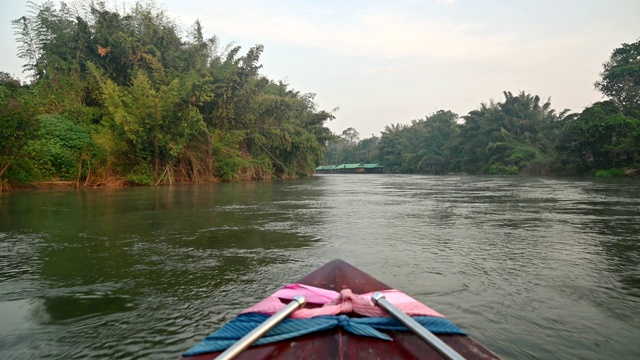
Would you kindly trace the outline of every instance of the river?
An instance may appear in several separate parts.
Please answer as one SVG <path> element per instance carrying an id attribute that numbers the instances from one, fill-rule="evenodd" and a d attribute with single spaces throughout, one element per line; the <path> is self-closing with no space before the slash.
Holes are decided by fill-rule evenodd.
<path id="1" fill-rule="evenodd" d="M 635 179 L 609 180 L 507 177 L 376 175 L 326 175 L 300 180 L 71 191 L 15 192 L 0 196 L 0 359 L 45 358 L 174 359 L 242 309 L 331 260 L 339 257 L 438 310 L 484 345 L 505 358 L 532 359 L 640 359 L 640 187 Z"/>

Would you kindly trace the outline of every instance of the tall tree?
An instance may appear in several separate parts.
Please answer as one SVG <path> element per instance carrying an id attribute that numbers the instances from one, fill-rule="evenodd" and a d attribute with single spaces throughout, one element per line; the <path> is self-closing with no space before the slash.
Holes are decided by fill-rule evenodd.
<path id="1" fill-rule="evenodd" d="M 640 126 L 640 120 L 624 115 L 619 105 L 612 101 L 596 102 L 584 110 L 575 120 L 568 123 L 563 130 L 558 146 L 562 156 L 569 160 L 564 163 L 572 163 L 579 159 L 580 171 L 599 169 L 606 169 L 633 164 L 638 159 L 640 148 L 640 138 L 639 134 Z"/>
<path id="2" fill-rule="evenodd" d="M 342 132 L 341 137 L 343 138 L 354 145 L 358 143 L 360 139 L 358 131 L 352 127 L 349 127 Z"/>
<path id="3" fill-rule="evenodd" d="M 407 139 L 407 126 L 397 123 L 385 126 L 385 130 L 381 132 L 381 137 L 378 143 L 378 150 L 382 164 L 393 171 L 404 171 L 403 167 L 405 166 L 406 150 L 408 148 Z"/>
<path id="4" fill-rule="evenodd" d="M 9 179 L 13 178 L 19 181 L 25 181 L 30 180 L 31 171 L 25 150 L 29 142 L 37 137 L 38 124 L 32 104 L 34 94 L 26 88 L 20 86 L 20 82 L 3 71 L 0 75 L 0 140 L 0 185 L 0 191 L 10 190 Z"/>
<path id="5" fill-rule="evenodd" d="M 553 156 L 553 149 L 563 121 L 570 110 L 565 110 L 559 113 L 552 109 L 550 101 L 542 103 L 539 96 L 535 96 L 522 92 L 517 95 L 504 91 L 505 101 L 481 105 L 480 109 L 472 111 L 464 117 L 465 121 L 461 128 L 460 136 L 456 139 L 455 150 L 458 158 L 456 162 L 457 169 L 474 173 L 516 173 L 528 166 L 535 163 L 550 163 Z"/>
<path id="6" fill-rule="evenodd" d="M 621 47 L 615 49 L 610 58 L 603 66 L 604 68 L 601 74 L 601 79 L 595 83 L 595 87 L 618 104 L 626 115 L 640 118 L 640 39 L 634 43 L 630 44 L 623 43 Z"/>

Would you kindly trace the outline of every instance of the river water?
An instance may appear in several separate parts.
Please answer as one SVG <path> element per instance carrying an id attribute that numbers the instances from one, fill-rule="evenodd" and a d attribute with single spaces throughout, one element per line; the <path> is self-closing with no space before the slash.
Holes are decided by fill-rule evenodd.
<path id="1" fill-rule="evenodd" d="M 510 177 L 367 175 L 326 175 L 300 180 L 78 191 L 16 192 L 0 196 L 0 359 L 45 358 L 162 358 L 173 359 L 249 305 L 333 259 L 341 258 L 438 310 L 482 343 L 505 358 L 538 359 L 640 359 L 640 188 L 636 180 L 595 180 Z"/>

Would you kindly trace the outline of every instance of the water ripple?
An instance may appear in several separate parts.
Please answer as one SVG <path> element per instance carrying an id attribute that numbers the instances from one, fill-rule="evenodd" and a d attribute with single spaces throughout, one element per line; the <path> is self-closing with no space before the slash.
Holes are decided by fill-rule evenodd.
<path id="1" fill-rule="evenodd" d="M 640 193 L 635 182 L 505 177 L 374 175 L 321 176 L 303 180 L 130 189 L 104 192 L 25 193 L 3 199 L 2 210 L 12 221 L 0 224 L 0 358 L 9 358 L 103 358 L 142 359 L 174 358 L 245 308 L 282 286 L 299 278 L 329 260 L 340 257 L 435 308 L 493 350 L 507 358 L 640 358 L 636 342 L 640 334 L 640 222 Z"/>

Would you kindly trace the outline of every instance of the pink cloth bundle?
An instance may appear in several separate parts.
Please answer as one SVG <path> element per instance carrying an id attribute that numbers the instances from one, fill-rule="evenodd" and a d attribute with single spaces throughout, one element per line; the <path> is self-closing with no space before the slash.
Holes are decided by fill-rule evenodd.
<path id="1" fill-rule="evenodd" d="M 389 317 L 385 311 L 374 305 L 371 298 L 374 292 L 363 294 L 354 294 L 348 289 L 344 289 L 339 293 L 334 291 L 301 284 L 289 284 L 260 302 L 243 311 L 242 313 L 258 313 L 272 315 L 281 309 L 297 295 L 304 295 L 308 304 L 322 305 L 319 307 L 312 307 L 299 309 L 292 314 L 291 318 L 303 319 L 326 315 L 333 315 L 353 313 L 369 317 Z M 410 316 L 426 316 L 445 317 L 434 310 L 398 290 L 382 290 L 381 292 L 389 302 Z"/>

